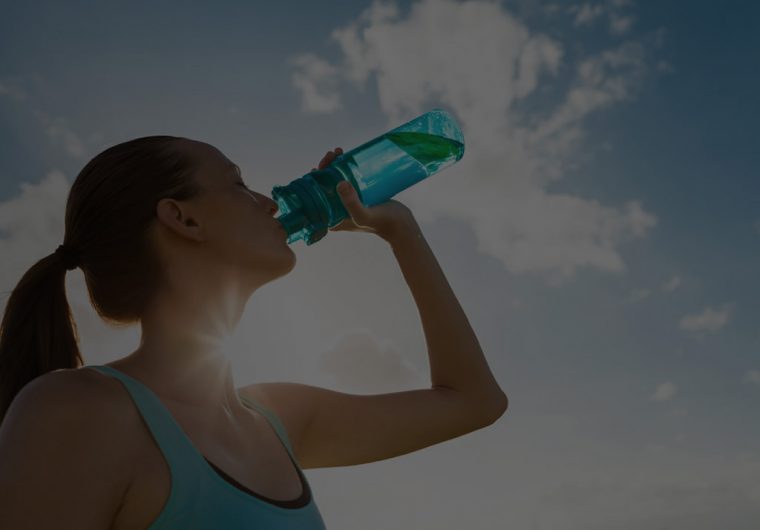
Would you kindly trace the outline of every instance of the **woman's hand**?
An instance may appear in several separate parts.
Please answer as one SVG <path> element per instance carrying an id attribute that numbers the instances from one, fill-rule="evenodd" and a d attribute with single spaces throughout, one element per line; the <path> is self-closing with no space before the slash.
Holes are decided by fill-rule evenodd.
<path id="1" fill-rule="evenodd" d="M 397 201 L 392 199 L 370 207 L 365 207 L 361 202 L 357 192 L 349 182 L 341 181 L 336 188 L 343 204 L 350 216 L 328 230 L 333 231 L 356 231 L 373 233 L 386 240 L 393 237 L 398 232 L 407 229 L 414 229 L 416 222 L 409 208 Z M 328 151 L 319 164 L 318 169 L 322 169 L 330 165 L 344 151 L 339 147 L 332 151 Z"/>

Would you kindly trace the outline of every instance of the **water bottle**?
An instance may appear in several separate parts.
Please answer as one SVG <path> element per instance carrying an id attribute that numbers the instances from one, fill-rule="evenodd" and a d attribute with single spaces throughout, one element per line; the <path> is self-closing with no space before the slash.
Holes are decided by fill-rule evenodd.
<path id="1" fill-rule="evenodd" d="M 308 246 L 322 239 L 330 228 L 349 216 L 336 190 L 337 184 L 345 179 L 355 188 L 363 205 L 372 206 L 386 201 L 405 189 L 460 160 L 464 152 L 464 139 L 459 125 L 449 113 L 441 109 L 434 109 L 382 135 L 340 155 L 326 168 L 309 172 L 284 186 L 274 186 L 270 195 L 279 205 L 280 215 L 277 219 L 288 234 L 287 244 L 303 239 Z"/>

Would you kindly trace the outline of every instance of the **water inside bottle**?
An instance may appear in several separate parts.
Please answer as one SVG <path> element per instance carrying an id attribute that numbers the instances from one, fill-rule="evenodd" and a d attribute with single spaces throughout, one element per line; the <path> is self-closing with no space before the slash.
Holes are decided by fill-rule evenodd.
<path id="1" fill-rule="evenodd" d="M 407 131 L 391 131 L 337 157 L 329 167 L 306 175 L 293 181 L 286 187 L 273 187 L 272 196 L 277 201 L 283 214 L 278 219 L 289 233 L 288 244 L 300 238 L 310 244 L 321 239 L 322 222 L 332 227 L 348 215 L 334 189 L 340 180 L 347 180 L 353 184 L 364 206 L 372 206 L 386 201 L 398 193 L 459 160 L 463 156 L 464 146 L 461 142 L 435 134 Z M 310 223 L 320 225 L 315 229 Z"/>
<path id="2" fill-rule="evenodd" d="M 413 132 L 386 133 L 385 137 L 391 141 L 424 166 L 428 174 L 434 173 L 442 166 L 460 159 L 463 153 L 463 144 L 451 139 L 432 134 Z"/>
<path id="3" fill-rule="evenodd" d="M 354 178 L 359 187 L 358 191 L 364 204 L 371 205 L 383 202 L 400 191 L 411 186 L 443 168 L 454 163 L 462 157 L 465 148 L 461 142 L 437 135 L 417 132 L 389 132 L 347 153 L 335 161 L 333 166 L 347 177 L 349 172 Z"/>

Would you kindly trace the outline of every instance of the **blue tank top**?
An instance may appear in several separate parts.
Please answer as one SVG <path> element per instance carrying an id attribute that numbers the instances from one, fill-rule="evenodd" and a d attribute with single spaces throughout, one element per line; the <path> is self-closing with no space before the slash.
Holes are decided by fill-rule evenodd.
<path id="1" fill-rule="evenodd" d="M 104 374 L 118 378 L 125 386 L 162 452 L 171 472 L 171 487 L 169 496 L 162 510 L 147 530 L 251 530 L 257 528 L 272 530 L 326 530 L 325 524 L 315 503 L 308 482 L 297 464 L 284 426 L 273 412 L 247 397 L 240 394 L 241 401 L 247 406 L 261 413 L 269 422 L 286 448 L 301 480 L 302 494 L 298 499 L 282 501 L 271 499 L 256 493 L 241 485 L 207 460 L 196 448 L 169 411 L 152 391 L 137 380 L 107 365 L 86 365 L 81 368 L 92 368 Z"/>

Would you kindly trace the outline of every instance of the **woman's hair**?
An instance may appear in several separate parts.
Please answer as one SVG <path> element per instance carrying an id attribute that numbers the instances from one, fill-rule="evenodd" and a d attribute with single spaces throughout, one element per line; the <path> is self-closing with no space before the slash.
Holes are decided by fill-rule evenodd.
<path id="1" fill-rule="evenodd" d="M 164 270 L 153 242 L 152 232 L 155 224 L 157 203 L 161 198 L 187 199 L 200 194 L 200 189 L 193 175 L 193 157 L 181 144 L 182 138 L 170 136 L 148 136 L 120 143 L 101 152 L 86 164 L 73 182 L 66 204 L 64 245 L 79 256 L 77 264 L 83 270 L 91 303 L 107 324 L 123 328 L 138 321 L 164 280 Z M 65 259 L 54 252 L 31 265 L 10 294 L 0 326 L 0 424 L 17 393 L 29 382 L 44 373 L 63 368 L 77 368 L 84 364 L 78 346 L 78 335 L 65 294 Z"/>

